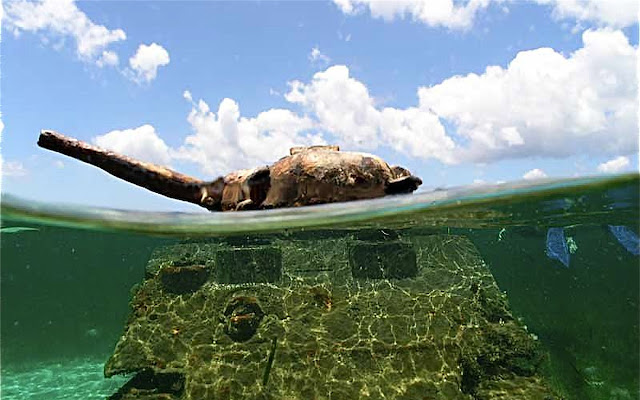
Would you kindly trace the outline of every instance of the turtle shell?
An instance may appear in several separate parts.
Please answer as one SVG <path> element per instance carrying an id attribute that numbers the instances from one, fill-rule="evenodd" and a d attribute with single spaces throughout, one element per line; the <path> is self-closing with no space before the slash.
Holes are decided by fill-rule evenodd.
<path id="1" fill-rule="evenodd" d="M 271 166 L 235 172 L 226 176 L 222 204 L 222 210 L 289 207 L 382 197 L 387 194 L 406 193 L 413 191 L 421 184 L 421 180 L 402 167 L 390 167 L 384 160 L 371 154 L 354 152 L 340 152 L 337 146 L 292 147 L 289 156 L 282 158 Z"/>

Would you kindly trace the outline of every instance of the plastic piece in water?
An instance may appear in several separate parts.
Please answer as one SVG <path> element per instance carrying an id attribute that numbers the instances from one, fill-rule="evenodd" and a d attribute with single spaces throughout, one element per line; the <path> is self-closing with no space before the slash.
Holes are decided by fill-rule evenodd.
<path id="1" fill-rule="evenodd" d="M 573 237 L 570 236 L 566 238 L 568 249 L 570 254 L 574 254 L 578 249 L 578 247 Z"/>
<path id="2" fill-rule="evenodd" d="M 637 234 L 632 231 L 631 229 L 626 226 L 617 226 L 609 225 L 608 227 L 610 231 L 613 235 L 624 248 L 629 252 L 634 255 L 638 256 L 640 253 L 640 240 Z"/>
<path id="3" fill-rule="evenodd" d="M 546 245 L 546 255 L 550 258 L 560 261 L 565 267 L 569 267 L 570 255 L 568 245 L 564 233 L 564 228 L 555 227 L 553 228 L 549 228 L 547 232 Z"/>

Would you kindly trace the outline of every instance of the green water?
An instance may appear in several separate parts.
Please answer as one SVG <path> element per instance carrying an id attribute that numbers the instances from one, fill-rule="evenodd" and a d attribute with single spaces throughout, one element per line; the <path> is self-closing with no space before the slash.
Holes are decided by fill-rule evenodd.
<path id="1" fill-rule="evenodd" d="M 283 241 L 300 236 L 321 240 L 329 231 L 334 239 L 355 230 L 394 232 L 409 236 L 422 232 L 462 235 L 471 240 L 487 264 L 500 289 L 506 293 L 511 309 L 549 354 L 541 372 L 552 387 L 567 399 L 640 399 L 639 259 L 613 236 L 608 225 L 626 226 L 637 235 L 639 230 L 639 179 L 636 174 L 619 177 L 546 182 L 537 186 L 510 185 L 486 188 L 467 188 L 365 202 L 258 213 L 207 215 L 133 213 L 21 202 L 5 196 L 2 207 L 1 264 L 0 268 L 2 399 L 81 399 L 104 398 L 115 392 L 129 377 L 103 378 L 102 369 L 124 329 L 128 316 L 132 287 L 144 280 L 145 266 L 154 249 L 192 237 L 238 237 L 247 242 L 254 234 Z M 548 228 L 563 227 L 571 257 L 568 267 L 545 253 Z"/>

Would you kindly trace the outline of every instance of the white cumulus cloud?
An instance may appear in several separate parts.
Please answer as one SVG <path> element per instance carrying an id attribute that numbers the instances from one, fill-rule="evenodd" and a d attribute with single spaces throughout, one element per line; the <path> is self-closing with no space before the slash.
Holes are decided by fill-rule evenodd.
<path id="1" fill-rule="evenodd" d="M 93 143 L 100 147 L 144 161 L 166 166 L 175 161 L 189 162 L 197 164 L 208 179 L 240 169 L 269 164 L 288 154 L 291 147 L 303 145 L 315 145 L 326 144 L 321 135 L 312 133 L 313 123 L 309 118 L 299 116 L 287 109 L 271 109 L 260 113 L 254 118 L 241 117 L 239 105 L 233 100 L 226 98 L 221 101 L 216 112 L 211 111 L 207 103 L 201 100 L 194 104 L 190 91 L 184 91 L 183 97 L 193 104 L 187 119 L 192 129 L 192 134 L 186 137 L 183 144 L 176 148 L 169 147 L 158 135 L 152 125 L 147 124 L 134 129 L 116 130 L 94 138 Z"/>
<path id="2" fill-rule="evenodd" d="M 75 43 L 76 53 L 79 59 L 85 62 L 93 64 L 100 68 L 107 67 L 118 68 L 120 59 L 116 51 L 110 48 L 114 43 L 126 40 L 126 33 L 121 29 L 110 29 L 94 22 L 81 10 L 77 6 L 74 0 L 14 0 L 6 2 L 3 6 L 4 15 L 1 20 L 9 30 L 18 38 L 24 31 L 39 34 L 44 44 L 49 44 L 56 50 L 61 49 L 70 37 Z M 155 43 L 149 45 L 140 45 L 135 53 L 129 60 L 129 68 L 124 67 L 119 70 L 129 78 L 139 83 L 151 81 L 156 78 L 158 68 L 169 63 L 169 54 L 166 49 Z"/>
<path id="3" fill-rule="evenodd" d="M 197 104 L 192 102 L 193 107 L 188 117 L 193 133 L 185 139 L 183 146 L 176 150 L 175 157 L 181 160 L 195 162 L 201 167 L 202 171 L 210 177 L 225 174 L 233 170 L 253 167 L 270 163 L 288 154 L 290 147 L 302 145 L 313 145 L 325 143 L 321 136 L 310 132 L 314 124 L 308 117 L 301 117 L 286 109 L 272 109 L 259 113 L 256 117 L 250 118 L 241 116 L 238 102 L 225 97 L 220 103 L 216 112 L 212 111 L 207 103 L 201 99 Z M 189 101 L 191 96 L 185 96 Z"/>
<path id="4" fill-rule="evenodd" d="M 103 51 L 101 56 L 96 60 L 96 64 L 100 67 L 109 66 L 113 66 L 113 67 L 117 66 L 119 62 L 119 58 L 117 54 L 115 52 L 111 51 Z"/>
<path id="5" fill-rule="evenodd" d="M 583 32 L 584 46 L 567 57 L 547 47 L 518 53 L 507 67 L 489 66 L 482 75 L 473 74 L 452 77 L 436 85 L 419 89 L 420 109 L 431 111 L 454 126 L 457 134 L 462 139 L 455 157 L 461 161 L 487 162 L 499 159 L 532 156 L 561 157 L 579 153 L 596 154 L 623 154 L 635 151 L 638 146 L 638 128 L 637 107 L 638 95 L 636 61 L 637 52 L 621 31 L 603 29 Z"/>
<path id="6" fill-rule="evenodd" d="M 492 0 L 471 0 L 464 2 L 457 2 L 453 0 L 398 0 L 394 1 L 374 0 L 333 0 L 344 14 L 354 14 L 368 10 L 374 18 L 381 18 L 388 21 L 398 18 L 408 17 L 432 27 L 445 27 L 451 29 L 466 29 L 472 26 L 474 18 L 477 12 L 488 7 Z"/>
<path id="7" fill-rule="evenodd" d="M 626 154 L 636 151 L 638 143 L 636 50 L 620 30 L 601 29 L 584 31 L 582 48 L 567 56 L 548 48 L 522 51 L 505 67 L 489 65 L 484 73 L 452 77 L 430 87 L 419 87 L 418 92 L 419 102 L 415 107 L 399 108 L 378 106 L 366 85 L 350 75 L 348 66 L 335 65 L 313 75 L 310 82 L 292 81 L 285 97 L 289 102 L 302 106 L 324 131 L 334 135 L 339 143 L 346 147 L 371 151 L 381 146 L 387 146 L 405 154 L 421 158 L 433 158 L 446 163 L 471 162 L 481 163 L 532 156 L 545 157 L 564 157 L 576 154 Z"/>
<path id="8" fill-rule="evenodd" d="M 377 130 L 380 115 L 379 111 L 375 109 L 373 100 L 364 84 L 349 76 L 349 69 L 342 65 L 337 65 L 315 74 L 311 82 L 307 84 L 299 81 L 290 81 L 290 91 L 284 96 L 288 101 L 302 105 L 313 113 L 325 129 L 340 137 L 342 141 L 351 146 L 373 149 L 379 145 Z"/>
<path id="9" fill-rule="evenodd" d="M 539 179 L 547 177 L 547 175 L 543 170 L 535 168 L 527 172 L 523 175 L 523 179 L 528 180 L 532 180 Z"/>
<path id="10" fill-rule="evenodd" d="M 44 0 L 36 1 L 16 0 L 7 2 L 3 5 L 5 13 L 5 22 L 10 30 L 17 35 L 23 32 L 41 33 L 46 38 L 50 36 L 56 38 L 72 37 L 76 44 L 76 52 L 79 58 L 84 61 L 112 65 L 117 59 L 112 58 L 115 53 L 109 51 L 103 52 L 110 44 L 127 39 L 123 29 L 111 29 L 93 22 L 79 9 L 72 0 Z"/>
<path id="11" fill-rule="evenodd" d="M 164 164 L 174 160 L 196 162 L 210 178 L 237 169 L 269 163 L 288 153 L 289 147 L 324 143 L 339 144 L 345 149 L 372 151 L 385 147 L 416 158 L 438 160 L 444 163 L 488 163 L 501 160 L 534 157 L 565 157 L 578 154 L 611 155 L 627 155 L 637 151 L 638 139 L 636 50 L 621 31 L 606 28 L 583 32 L 583 47 L 568 55 L 546 48 L 522 51 L 506 66 L 489 66 L 483 73 L 452 77 L 432 86 L 418 88 L 418 104 L 403 108 L 379 106 L 365 84 L 352 76 L 347 66 L 335 65 L 316 73 L 307 81 L 292 80 L 284 99 L 304 110 L 304 115 L 285 109 L 271 109 L 250 117 L 242 116 L 237 101 L 227 98 L 222 100 L 214 111 L 203 99 L 196 102 L 188 90 L 182 96 L 193 105 L 188 117 L 192 132 L 179 148 L 169 149 L 150 126 L 108 133 L 102 138 L 108 147 L 139 158 Z M 543 171 L 535 169 L 524 174 L 525 179 L 545 176 Z M 132 131 L 146 131 L 135 139 Z"/>
<path id="12" fill-rule="evenodd" d="M 7 161 L 1 160 L 1 164 L 2 176 L 11 177 L 22 177 L 28 174 L 27 170 L 22 162 L 18 161 Z"/>
<path id="13" fill-rule="evenodd" d="M 314 63 L 327 64 L 331 61 L 329 57 L 324 54 L 319 50 L 318 46 L 314 46 L 316 47 L 313 47 L 308 57 L 311 62 Z"/>
<path id="14" fill-rule="evenodd" d="M 146 124 L 136 128 L 121 130 L 114 130 L 103 135 L 95 137 L 92 141 L 98 146 L 146 162 L 156 163 L 162 165 L 169 165 L 171 161 L 171 153 L 170 149 L 158 135 L 152 125 Z"/>
<path id="15" fill-rule="evenodd" d="M 620 156 L 606 162 L 599 164 L 597 168 L 598 171 L 604 173 L 616 173 L 628 168 L 630 164 L 629 158 L 624 156 Z"/>
<path id="16" fill-rule="evenodd" d="M 154 42 L 150 45 L 141 44 L 138 48 L 134 56 L 129 59 L 129 64 L 134 74 L 134 79 L 139 82 L 149 82 L 156 78 L 158 67 L 169 65 L 170 59 L 169 54 L 167 50 Z"/>
<path id="17" fill-rule="evenodd" d="M 444 129 L 435 114 L 415 108 L 400 109 L 390 108 L 377 108 L 373 98 L 364 84 L 350 76 L 348 66 L 336 65 L 314 75 L 310 83 L 295 81 L 290 82 L 290 90 L 284 97 L 290 102 L 299 104 L 314 115 L 321 129 L 336 136 L 338 143 L 352 149 L 373 150 L 384 144 L 406 154 L 427 158 L 431 157 L 449 162 L 450 151 L 454 145 L 453 141 L 445 135 Z"/>
<path id="18" fill-rule="evenodd" d="M 559 19 L 574 19 L 580 22 L 592 22 L 598 25 L 620 28 L 628 26 L 638 22 L 638 10 L 639 4 L 637 0 L 535 0 L 536 3 L 549 5 L 553 7 L 553 16 Z"/>
<path id="19" fill-rule="evenodd" d="M 472 26 L 477 14 L 493 4 L 501 5 L 503 12 L 508 13 L 508 9 L 506 5 L 521 0 L 471 0 L 460 2 L 453 0 L 333 0 L 342 12 L 349 15 L 369 11 L 372 17 L 390 21 L 395 19 L 410 18 L 415 21 L 421 22 L 431 27 L 444 27 L 450 29 L 467 29 Z M 622 28 L 637 23 L 638 9 L 638 2 L 634 0 L 618 0 L 614 1 L 600 0 L 528 0 L 534 3 L 550 7 L 552 15 L 557 19 L 570 19 L 579 22 L 589 22 L 601 27 L 605 26 L 617 28 Z"/>

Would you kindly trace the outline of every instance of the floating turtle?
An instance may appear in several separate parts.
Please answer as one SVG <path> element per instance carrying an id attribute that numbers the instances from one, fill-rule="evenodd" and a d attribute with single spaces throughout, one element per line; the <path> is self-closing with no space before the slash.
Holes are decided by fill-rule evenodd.
<path id="1" fill-rule="evenodd" d="M 388 195 L 414 192 L 423 181 L 412 174 L 406 169 L 398 166 L 390 166 L 382 159 L 374 155 L 355 152 L 341 152 L 338 146 L 315 146 L 290 148 L 290 155 L 282 158 L 272 165 L 236 171 L 212 181 L 203 181 L 157 165 L 133 159 L 48 130 L 42 130 L 37 145 L 47 149 L 58 152 L 96 166 L 119 178 L 165 196 L 197 204 L 211 211 L 231 211 L 287 207 L 375 198 Z"/>

